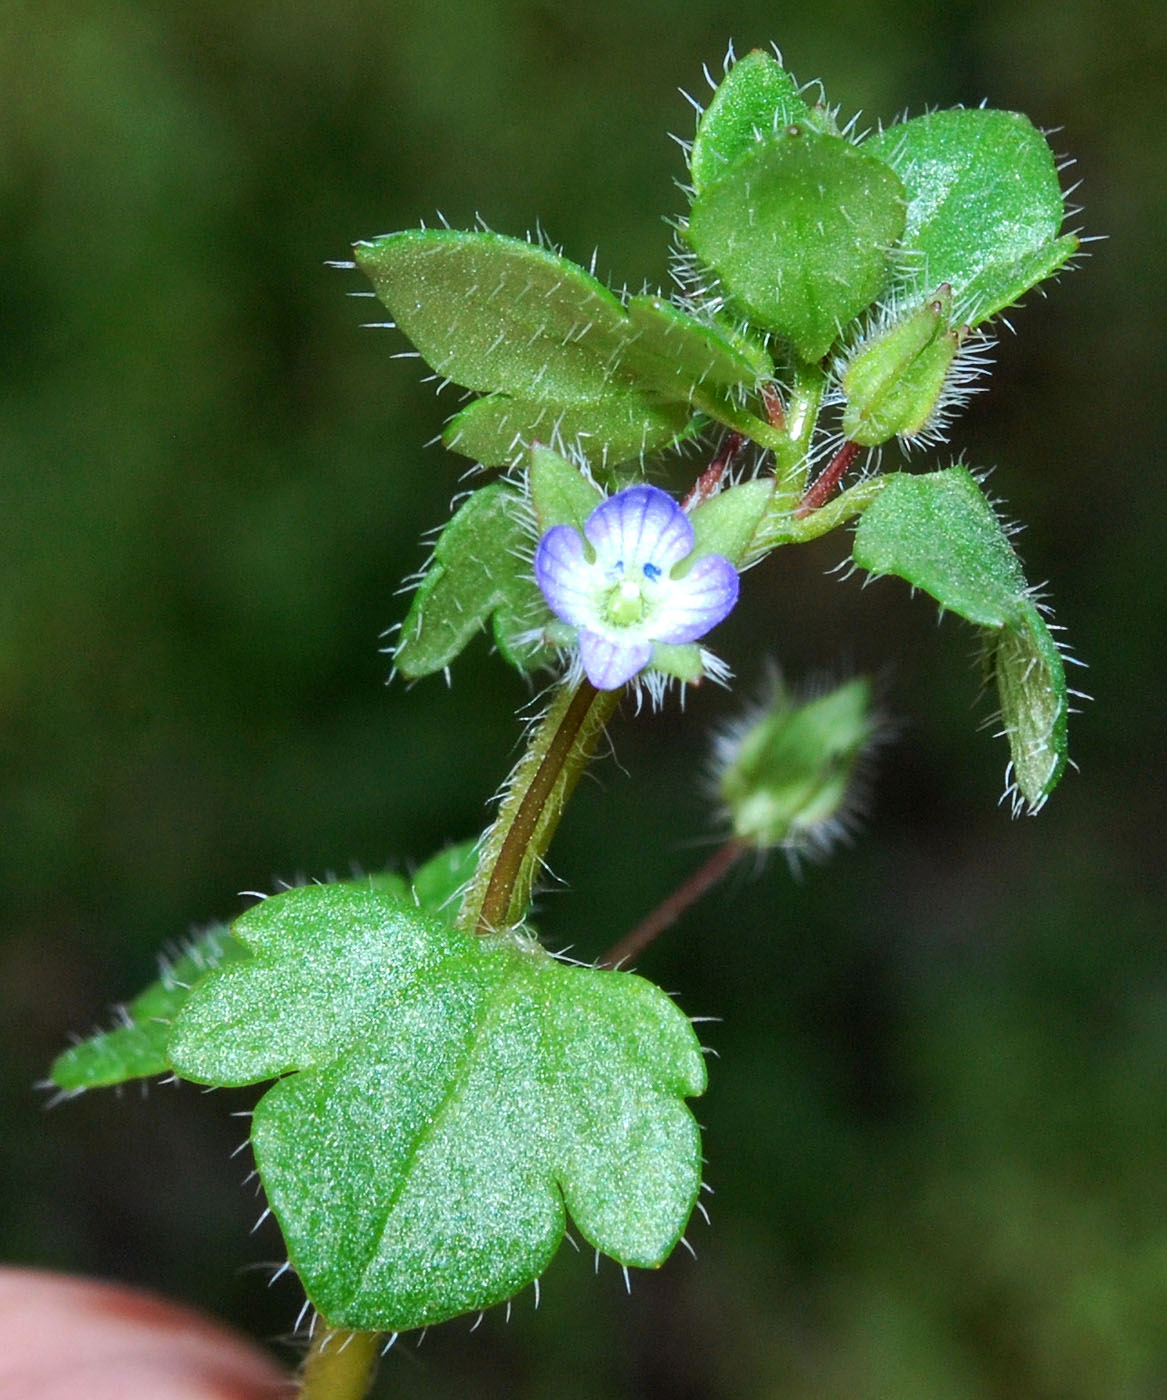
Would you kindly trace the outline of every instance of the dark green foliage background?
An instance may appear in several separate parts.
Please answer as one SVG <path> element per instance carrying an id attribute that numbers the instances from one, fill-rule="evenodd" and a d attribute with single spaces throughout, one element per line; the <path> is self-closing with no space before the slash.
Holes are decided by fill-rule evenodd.
<path id="1" fill-rule="evenodd" d="M 776 38 L 795 72 L 873 118 L 980 99 L 1025 111 L 1079 159 L 1087 231 L 1109 233 L 1085 269 L 1014 315 L 993 393 L 975 400 L 956 436 L 1028 529 L 1019 543 L 1031 578 L 1047 578 L 1097 699 L 1072 729 L 1073 773 L 1039 819 L 1012 823 L 996 808 L 1005 748 L 973 730 L 972 636 L 888 580 L 864 591 L 822 576 L 846 551 L 841 538 L 777 556 L 755 574 L 718 647 L 751 686 L 762 629 L 790 674 L 889 665 L 889 706 L 910 721 L 885 759 L 869 826 L 853 852 L 793 884 L 780 864 L 708 901 L 642 964 L 695 1013 L 717 1015 L 712 1091 L 703 1105 L 715 1227 L 690 1231 L 701 1262 L 681 1256 L 624 1295 L 618 1273 L 566 1254 L 548 1274 L 538 1315 L 529 1294 L 470 1337 L 457 1322 L 391 1357 L 384 1392 L 404 1396 L 711 1397 L 1149 1400 L 1167 1386 L 1167 975 L 1162 892 L 1164 573 L 1162 554 L 1164 11 L 1149 0 L 1003 3 L 595 4 L 478 0 L 144 4 L 144 0 L 10 0 L 0 8 L 0 874 L 1 1250 L 10 1260 L 119 1276 L 195 1300 L 267 1337 L 286 1330 L 299 1304 L 294 1285 L 233 1268 L 279 1255 L 228 1152 L 242 1134 L 243 1094 L 95 1095 L 45 1116 L 31 1087 L 63 1039 L 152 979 L 156 946 L 244 906 L 236 891 L 424 856 L 475 829 L 511 755 L 523 685 L 479 644 L 454 679 L 386 690 L 377 634 L 405 612 L 397 583 L 423 560 L 416 536 L 444 518 L 464 463 L 425 443 L 457 404 L 435 400 L 391 333 L 357 331 L 373 304 L 343 298 L 357 278 L 321 267 L 355 239 L 445 214 L 517 234 L 537 224 L 618 283 L 661 282 L 682 157 L 664 133 L 693 130 L 678 84 L 702 94 L 701 63 Z M 573 893 L 544 898 L 548 935 L 596 956 L 697 860 L 709 823 L 693 776 L 729 697 L 709 689 L 659 717 L 614 727 L 620 759 L 583 788 L 553 855 Z"/>

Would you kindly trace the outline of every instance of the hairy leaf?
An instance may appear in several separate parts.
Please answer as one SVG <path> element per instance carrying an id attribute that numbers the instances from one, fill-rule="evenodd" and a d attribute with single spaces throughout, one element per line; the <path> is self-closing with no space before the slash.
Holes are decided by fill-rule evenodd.
<path id="1" fill-rule="evenodd" d="M 694 1203 L 700 1179 L 698 1130 L 682 1099 L 704 1090 L 703 1060 L 690 1024 L 662 992 L 635 975 L 563 965 L 536 944 L 505 935 L 478 937 L 374 891 L 336 885 L 296 889 L 249 910 L 233 929 L 251 957 L 203 980 L 179 1016 L 170 1044 L 177 1071 L 198 1082 L 231 1086 L 281 1076 L 254 1111 L 253 1142 L 260 1174 L 309 1297 L 330 1324 L 369 1330 L 406 1330 L 497 1303 L 537 1278 L 560 1243 L 568 1212 L 587 1241 L 627 1265 L 658 1266 L 676 1244 Z"/>
<path id="2" fill-rule="evenodd" d="M 756 143 L 787 125 L 808 119 L 812 112 L 800 95 L 796 82 L 771 55 L 761 50 L 754 50 L 736 63 L 718 87 L 701 117 L 690 153 L 690 169 L 694 190 L 699 193 L 723 174 L 730 163 Z"/>
<path id="3" fill-rule="evenodd" d="M 1022 114 L 986 109 L 958 109 L 932 113 L 889 128 L 863 143 L 862 150 L 884 159 L 902 179 L 909 200 L 902 270 L 916 290 L 928 296 L 943 283 L 951 284 L 956 318 L 974 327 L 1017 300 L 1028 289 L 1063 266 L 1079 246 L 1075 236 L 1057 237 L 1065 213 L 1054 156 L 1042 134 Z"/>
<path id="4" fill-rule="evenodd" d="M 1029 603 L 1014 622 L 986 636 L 986 665 L 989 676 L 996 682 L 1002 726 L 1011 746 L 1011 772 L 1006 791 L 1015 798 L 1015 809 L 1023 803 L 1031 814 L 1038 812 L 1061 778 L 1067 761 L 1068 693 L 1063 660 L 1051 633 L 1035 607 Z"/>
<path id="5" fill-rule="evenodd" d="M 688 430 L 696 397 L 758 382 L 774 372 L 766 352 L 734 331 L 700 321 L 660 297 L 633 297 L 626 306 L 584 269 L 546 248 L 501 235 L 450 230 L 410 230 L 356 246 L 355 257 L 398 324 L 437 373 L 466 388 L 489 395 L 457 415 L 445 433 L 446 445 L 488 465 L 511 465 L 537 440 L 589 449 L 599 460 L 614 464 L 671 443 Z"/>
<path id="6" fill-rule="evenodd" d="M 557 524 L 570 524 L 582 531 L 586 519 L 604 498 L 603 493 L 577 466 L 549 448 L 538 446 L 532 450 L 528 479 L 531 501 L 541 536 Z"/>
<path id="7" fill-rule="evenodd" d="M 553 443 L 568 451 L 575 450 L 587 456 L 598 467 L 612 467 L 684 440 L 701 425 L 687 403 L 639 390 L 615 388 L 596 398 L 569 402 L 550 402 L 498 393 L 476 400 L 451 419 L 443 435 L 444 445 L 487 466 L 521 465 L 531 446 L 538 442 Z"/>
<path id="8" fill-rule="evenodd" d="M 1001 627 L 1018 614 L 1027 586 L 1021 565 L 993 510 L 968 469 L 955 467 L 925 475 L 894 474 L 861 519 L 854 538 L 853 557 L 859 565 L 875 575 L 893 574 L 926 591 L 944 607 L 983 627 Z"/>
<path id="9" fill-rule="evenodd" d="M 68 1092 L 115 1085 L 129 1080 L 166 1074 L 173 1068 L 166 1048 L 173 1019 L 188 997 L 192 986 L 209 969 L 229 963 L 243 955 L 240 947 L 223 926 L 214 926 L 197 937 L 175 961 L 163 963 L 160 977 L 121 1010 L 121 1024 L 91 1037 L 62 1053 L 51 1067 L 50 1080 L 58 1088 Z"/>
<path id="10" fill-rule="evenodd" d="M 623 336 L 626 316 L 619 299 L 580 266 L 545 248 L 503 235 L 446 230 L 408 230 L 355 246 L 354 256 L 397 323 L 436 372 L 467 388 L 482 392 L 502 391 L 528 398 L 564 402 L 604 395 L 612 380 L 611 359 Z"/>
<path id="11" fill-rule="evenodd" d="M 692 400 L 702 389 L 728 389 L 740 385 L 754 385 L 773 376 L 774 366 L 765 349 L 729 328 L 702 323 L 660 296 L 637 296 L 629 299 L 627 340 L 620 353 L 620 364 L 661 393 L 673 393 L 682 401 Z"/>
<path id="12" fill-rule="evenodd" d="M 817 360 L 825 355 L 845 324 L 870 305 L 888 284 L 891 251 L 903 232 L 906 206 L 900 181 L 888 165 L 841 139 L 795 124 L 750 147 L 696 197 L 687 235 L 697 254 L 716 271 L 726 289 L 760 327 L 790 339 L 803 359 Z"/>
<path id="13" fill-rule="evenodd" d="M 1032 812 L 1038 810 L 1060 777 L 1066 762 L 1067 687 L 1060 654 L 1030 595 L 1022 567 L 993 510 L 968 469 L 955 467 L 927 475 L 894 474 L 862 517 L 853 544 L 854 561 L 875 575 L 893 574 L 926 591 L 943 606 L 984 629 L 988 673 L 996 681 L 1005 734 L 1010 741 L 1012 780 Z"/>
<path id="14" fill-rule="evenodd" d="M 474 492 L 460 507 L 436 543 L 433 561 L 422 579 L 404 623 L 394 655 L 395 666 L 410 679 L 442 671 L 492 618 L 495 639 L 505 658 L 522 670 L 538 664 L 542 654 L 538 643 L 523 645 L 520 639 L 550 616 L 531 574 L 531 544 L 522 514 L 528 508 L 519 493 L 503 482 L 495 482 Z"/>

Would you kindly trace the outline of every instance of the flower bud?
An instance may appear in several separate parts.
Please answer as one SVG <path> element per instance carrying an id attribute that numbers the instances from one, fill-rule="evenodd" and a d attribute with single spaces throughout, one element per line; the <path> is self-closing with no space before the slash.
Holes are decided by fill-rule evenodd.
<path id="1" fill-rule="evenodd" d="M 846 400 L 842 421 L 843 435 L 865 447 L 877 446 L 896 436 L 911 438 L 925 429 L 937 408 L 945 388 L 945 379 L 967 332 L 967 327 L 950 328 L 952 289 L 945 283 L 922 308 L 868 337 L 856 350 L 841 378 Z"/>
<path id="2" fill-rule="evenodd" d="M 769 703 L 719 740 L 716 753 L 719 793 L 727 808 L 736 840 L 759 849 L 778 847 L 823 856 L 836 839 L 846 835 L 855 821 L 864 753 L 881 734 L 882 722 L 872 703 L 871 681 L 859 676 L 809 700 L 799 702 L 779 683 Z"/>

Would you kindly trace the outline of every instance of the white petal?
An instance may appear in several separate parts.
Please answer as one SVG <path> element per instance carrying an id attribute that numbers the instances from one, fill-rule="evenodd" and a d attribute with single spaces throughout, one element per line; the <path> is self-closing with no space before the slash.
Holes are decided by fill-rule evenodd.
<path id="1" fill-rule="evenodd" d="M 664 573 L 691 553 L 694 539 L 693 528 L 687 516 L 667 493 L 649 485 L 637 485 L 605 500 L 589 516 L 584 527 L 588 539 L 596 550 L 598 563 L 608 568 L 621 561 L 627 574 L 639 572 L 645 564 L 651 564 Z"/>
<path id="2" fill-rule="evenodd" d="M 663 579 L 658 603 L 651 620 L 650 629 L 654 640 L 672 644 L 693 642 L 704 635 L 726 617 L 736 604 L 740 587 L 737 572 L 728 560 L 718 555 L 706 555 L 696 561 L 681 579 L 669 579 L 666 587 Z"/>
<path id="3" fill-rule="evenodd" d="M 619 642 L 582 628 L 579 633 L 580 658 L 589 681 L 599 690 L 617 689 L 644 668 L 651 658 L 652 643 L 640 640 Z"/>

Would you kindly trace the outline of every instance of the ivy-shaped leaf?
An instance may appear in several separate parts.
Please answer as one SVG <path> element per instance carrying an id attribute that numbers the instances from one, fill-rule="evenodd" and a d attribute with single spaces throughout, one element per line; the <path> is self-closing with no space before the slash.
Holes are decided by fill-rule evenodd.
<path id="1" fill-rule="evenodd" d="M 888 164 L 836 137 L 796 123 L 751 146 L 730 163 L 721 177 L 701 190 L 693 203 L 687 236 L 696 253 L 717 273 L 727 291 L 759 327 L 787 338 L 805 360 L 816 361 L 827 353 L 843 326 L 871 304 L 888 284 L 891 251 L 903 233 L 906 209 L 903 186 Z"/>
<path id="2" fill-rule="evenodd" d="M 988 109 L 955 109 L 926 115 L 890 127 L 863 143 L 862 150 L 885 160 L 902 179 L 909 200 L 902 270 L 919 293 L 929 295 L 944 282 L 952 287 L 956 318 L 974 327 L 1015 302 L 1024 292 L 1065 265 L 1079 247 L 1074 235 L 1057 236 L 1065 213 L 1054 157 L 1043 135 L 1021 114 Z"/>
<path id="3" fill-rule="evenodd" d="M 119 1011 L 121 1024 L 87 1038 L 60 1055 L 50 1069 L 50 1084 L 66 1093 L 116 1085 L 133 1079 L 150 1078 L 174 1072 L 168 1049 L 172 1023 L 201 977 L 246 955 L 225 925 L 215 925 L 195 937 L 175 960 L 163 960 L 160 978 Z M 420 908 L 451 920 L 457 913 L 455 894 L 474 872 L 477 841 L 449 847 L 420 867 L 411 883 L 395 873 L 383 872 L 361 878 L 358 885 L 388 897 L 410 901 Z"/>
<path id="4" fill-rule="evenodd" d="M 706 1085 L 700 1048 L 689 1022 L 659 989 L 634 975 L 565 965 L 534 943 L 505 935 L 478 937 L 374 892 L 336 884 L 298 889 L 254 907 L 233 928 L 251 957 L 201 981 L 177 1020 L 169 1047 L 178 1073 L 197 1082 L 234 1086 L 283 1075 L 258 1104 L 253 1119 L 253 1144 L 261 1177 L 308 1295 L 328 1323 L 363 1330 L 406 1330 L 498 1303 L 535 1279 L 555 1254 L 569 1213 L 583 1238 L 622 1263 L 656 1267 L 677 1243 L 695 1201 L 700 1179 L 699 1132 L 683 1101 Z"/>
<path id="5" fill-rule="evenodd" d="M 862 517 L 853 542 L 853 559 L 874 575 L 893 574 L 926 591 L 943 606 L 983 628 L 988 673 L 996 683 L 1004 731 L 1011 748 L 1011 788 L 1033 813 L 1041 808 L 1065 768 L 1068 691 L 1060 650 L 1034 603 L 1020 563 L 989 502 L 966 467 L 955 467 L 926 475 L 893 474 Z"/>
<path id="6" fill-rule="evenodd" d="M 802 98 L 796 82 L 769 53 L 755 49 L 736 63 L 716 90 L 700 120 L 690 153 L 690 172 L 695 191 L 699 193 L 725 173 L 729 164 L 758 141 L 773 134 L 782 127 L 811 118 L 811 110 Z"/>
<path id="7" fill-rule="evenodd" d="M 537 642 L 524 641 L 525 636 L 551 617 L 531 575 L 531 545 L 523 513 L 528 509 L 520 494 L 504 482 L 495 482 L 474 492 L 460 507 L 437 541 L 434 557 L 419 586 L 402 628 L 393 659 L 399 672 L 411 679 L 441 671 L 491 619 L 495 640 L 505 659 L 523 671 L 539 663 L 544 653 Z"/>

